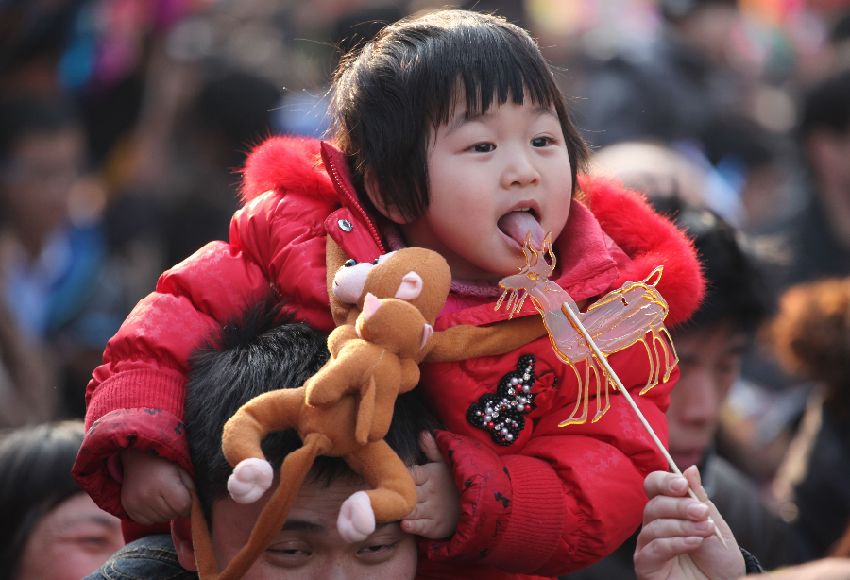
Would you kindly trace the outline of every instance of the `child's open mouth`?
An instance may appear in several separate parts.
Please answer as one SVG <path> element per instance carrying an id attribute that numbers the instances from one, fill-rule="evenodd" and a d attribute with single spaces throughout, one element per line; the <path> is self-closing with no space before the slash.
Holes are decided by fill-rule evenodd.
<path id="1" fill-rule="evenodd" d="M 516 242 L 519 247 L 524 246 L 526 235 L 531 234 L 531 239 L 533 244 L 538 247 L 542 245 L 545 233 L 543 231 L 539 223 L 539 218 L 536 211 L 532 208 L 523 208 L 508 213 L 502 216 L 498 221 L 497 225 L 502 232 Z"/>

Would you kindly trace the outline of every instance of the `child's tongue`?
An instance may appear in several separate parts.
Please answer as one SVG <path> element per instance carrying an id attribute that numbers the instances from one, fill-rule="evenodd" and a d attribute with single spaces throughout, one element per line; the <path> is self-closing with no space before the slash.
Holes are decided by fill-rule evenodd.
<path id="1" fill-rule="evenodd" d="M 503 232 L 514 240 L 521 248 L 524 244 L 527 233 L 531 233 L 531 241 L 538 248 L 542 246 L 545 235 L 537 220 L 531 212 L 513 212 L 503 215 L 499 220 L 497 225 Z"/>

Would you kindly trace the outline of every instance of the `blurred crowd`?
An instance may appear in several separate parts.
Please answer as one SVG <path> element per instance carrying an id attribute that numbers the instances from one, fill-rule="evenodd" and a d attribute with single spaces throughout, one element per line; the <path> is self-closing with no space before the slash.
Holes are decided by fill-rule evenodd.
<path id="1" fill-rule="evenodd" d="M 702 360 L 712 338 L 701 338 L 682 361 L 684 378 L 708 365 L 710 397 L 694 403 L 706 412 L 670 418 L 707 435 L 707 445 L 682 449 L 684 459 L 702 465 L 715 456 L 762 509 L 783 540 L 757 556 L 771 567 L 820 558 L 842 548 L 850 553 L 850 312 L 850 2 L 839 0 L 498 0 L 450 3 L 421 0 L 245 0 L 8 0 L 0 3 L 0 430 L 83 417 L 85 387 L 105 345 L 137 300 L 153 289 L 158 274 L 211 239 L 227 239 L 229 215 L 238 207 L 239 169 L 249 148 L 271 134 L 292 133 L 319 136 L 326 130 L 327 83 L 339 56 L 386 24 L 416 11 L 449 5 L 499 13 L 532 31 L 556 71 L 576 123 L 593 149 L 592 171 L 619 179 L 649 196 L 695 238 L 718 219 L 763 279 L 750 286 L 749 271 L 735 261 L 726 280 L 753 292 L 742 344 L 723 334 L 714 360 Z M 681 329 L 685 351 L 705 321 Z M 25 505 L 5 488 L 1 500 Z M 703 213 L 684 221 L 684 206 Z"/>

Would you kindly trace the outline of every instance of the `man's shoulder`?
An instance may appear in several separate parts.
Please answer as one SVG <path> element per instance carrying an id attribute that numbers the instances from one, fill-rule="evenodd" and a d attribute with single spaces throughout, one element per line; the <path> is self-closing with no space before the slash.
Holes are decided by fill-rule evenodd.
<path id="1" fill-rule="evenodd" d="M 83 580 L 116 580 L 164 578 L 175 580 L 197 580 L 197 573 L 185 570 L 179 564 L 177 553 L 170 535 L 163 534 L 143 537 L 128 544 L 111 556 L 109 560 L 99 569 L 88 576 Z"/>

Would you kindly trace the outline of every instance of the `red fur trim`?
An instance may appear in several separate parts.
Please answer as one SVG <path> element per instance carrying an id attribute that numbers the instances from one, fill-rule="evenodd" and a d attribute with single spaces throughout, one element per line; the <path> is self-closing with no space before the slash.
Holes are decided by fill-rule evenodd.
<path id="1" fill-rule="evenodd" d="M 321 197 L 336 197 L 328 173 L 323 168 L 320 156 L 320 141 L 314 138 L 287 136 L 271 137 L 252 150 L 246 159 L 241 190 L 242 201 L 246 202 L 270 190 L 277 190 L 282 196 L 289 190 L 295 190 L 305 194 L 314 194 Z"/>
<path id="2" fill-rule="evenodd" d="M 622 270 L 618 285 L 624 282 L 644 279 L 657 265 L 664 265 L 662 280 L 657 284 L 657 288 L 668 303 L 670 310 L 667 320 L 668 326 L 673 326 L 688 319 L 698 307 L 704 297 L 705 283 L 701 266 L 691 240 L 668 219 L 656 213 L 641 194 L 627 189 L 617 182 L 583 176 L 580 183 L 586 195 L 586 202 L 604 229 L 633 260 L 630 266 Z"/>

